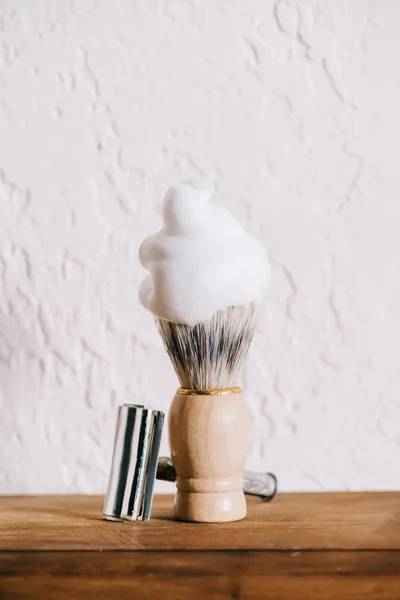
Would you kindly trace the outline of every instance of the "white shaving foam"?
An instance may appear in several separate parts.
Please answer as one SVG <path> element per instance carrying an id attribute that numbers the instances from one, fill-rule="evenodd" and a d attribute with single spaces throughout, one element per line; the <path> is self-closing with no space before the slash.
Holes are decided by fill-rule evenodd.
<path id="1" fill-rule="evenodd" d="M 253 302 L 257 303 L 262 298 L 270 278 L 270 268 L 265 249 L 259 241 L 246 233 L 240 224 L 229 211 L 209 202 L 214 189 L 210 185 L 198 182 L 184 181 L 168 190 L 163 203 L 163 228 L 145 240 L 140 249 L 139 257 L 141 264 L 150 272 L 139 288 L 139 298 L 142 305 L 156 316 L 169 321 L 192 325 L 209 320 L 217 311 L 233 306 L 247 306 Z"/>

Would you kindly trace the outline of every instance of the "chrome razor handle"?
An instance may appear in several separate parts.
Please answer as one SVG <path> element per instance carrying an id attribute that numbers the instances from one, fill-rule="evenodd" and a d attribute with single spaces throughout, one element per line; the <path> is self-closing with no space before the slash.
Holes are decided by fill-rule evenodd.
<path id="1" fill-rule="evenodd" d="M 275 496 L 277 492 L 277 479 L 275 475 L 271 473 L 261 473 L 250 471 L 244 471 L 244 485 L 243 490 L 245 494 L 252 495 L 259 497 L 265 501 L 271 501 Z M 160 457 L 158 461 L 156 477 L 159 480 L 175 482 L 176 476 L 176 472 L 171 459 L 168 457 Z"/>

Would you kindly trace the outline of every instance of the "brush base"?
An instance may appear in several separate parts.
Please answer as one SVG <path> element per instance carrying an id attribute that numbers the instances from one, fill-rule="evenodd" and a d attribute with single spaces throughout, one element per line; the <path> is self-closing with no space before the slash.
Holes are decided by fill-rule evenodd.
<path id="1" fill-rule="evenodd" d="M 230 522 L 240 520 L 246 517 L 247 511 L 245 497 L 241 489 L 236 491 L 219 493 L 187 493 L 178 491 L 175 497 L 174 513 L 176 519 L 184 521 L 211 523 L 222 522 Z"/>
<path id="2" fill-rule="evenodd" d="M 243 492 L 243 475 L 249 443 L 250 425 L 250 417 L 242 391 L 237 389 L 233 391 L 223 391 L 220 395 L 215 391 L 206 395 L 194 392 L 177 393 L 173 400 L 169 415 L 169 430 L 172 460 L 177 474 L 176 482 L 178 490 L 175 500 L 175 517 L 180 520 L 202 522 L 224 522 L 240 520 L 246 516 L 246 504 Z"/>

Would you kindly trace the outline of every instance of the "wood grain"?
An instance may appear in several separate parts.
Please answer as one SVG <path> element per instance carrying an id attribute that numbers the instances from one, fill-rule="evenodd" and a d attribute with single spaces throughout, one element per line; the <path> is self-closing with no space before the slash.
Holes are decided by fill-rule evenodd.
<path id="1" fill-rule="evenodd" d="M 171 496 L 156 497 L 152 521 L 145 523 L 108 523 L 101 518 L 102 499 L 98 497 L 26 497 L 0 498 L 0 598 L 65 600 L 70 598 L 123 599 L 161 598 L 178 600 L 186 598 L 244 599 L 301 600 L 400 600 L 400 494 L 390 493 L 349 494 L 281 494 L 271 505 L 252 498 L 249 502 L 249 515 L 246 520 L 227 524 L 201 524 L 172 521 L 173 501 Z"/>

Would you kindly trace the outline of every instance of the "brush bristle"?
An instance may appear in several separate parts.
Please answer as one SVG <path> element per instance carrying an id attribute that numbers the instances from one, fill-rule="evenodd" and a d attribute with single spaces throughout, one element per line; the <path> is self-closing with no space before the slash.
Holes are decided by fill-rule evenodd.
<path id="1" fill-rule="evenodd" d="M 157 327 L 163 339 L 165 347 L 174 367 L 180 383 L 183 388 L 205 390 L 226 388 L 238 385 L 240 372 L 254 334 L 256 320 L 255 315 L 255 308 L 253 304 L 247 308 L 239 307 L 232 307 L 218 312 L 207 322 L 192 326 L 156 318 Z"/>

